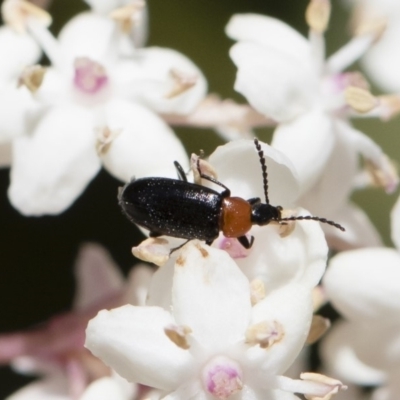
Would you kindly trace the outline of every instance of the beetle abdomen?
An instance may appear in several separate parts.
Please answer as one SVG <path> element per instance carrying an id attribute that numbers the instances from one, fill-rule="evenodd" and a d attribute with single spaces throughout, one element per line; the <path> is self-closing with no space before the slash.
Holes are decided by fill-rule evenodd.
<path id="1" fill-rule="evenodd" d="M 120 206 L 131 221 L 147 229 L 155 235 L 164 235 L 186 239 L 213 240 L 219 235 L 222 198 L 218 192 L 206 187 L 168 178 L 142 178 L 134 181 L 126 185 L 122 190 L 119 197 Z"/>

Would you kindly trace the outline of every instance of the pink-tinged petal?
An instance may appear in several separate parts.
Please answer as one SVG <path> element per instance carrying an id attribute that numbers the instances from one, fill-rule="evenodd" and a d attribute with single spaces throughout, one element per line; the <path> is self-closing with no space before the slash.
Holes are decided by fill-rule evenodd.
<path id="1" fill-rule="evenodd" d="M 158 307 L 138 307 L 127 305 L 110 311 L 103 310 L 93 319 L 89 323 L 86 333 L 86 347 L 94 354 L 115 370 L 121 376 L 130 381 L 169 391 L 174 389 L 187 380 L 192 373 L 192 356 L 188 351 L 179 347 L 169 339 L 163 330 L 175 322 L 168 312 Z"/>
<path id="2" fill-rule="evenodd" d="M 391 236 L 392 240 L 398 249 L 400 249 L 400 198 L 399 198 L 396 203 L 392 210 L 391 215 Z"/>
<path id="3" fill-rule="evenodd" d="M 12 159 L 12 150 L 11 143 L 7 143 L 3 144 L 0 144 L 0 168 L 8 167 L 11 165 Z"/>
<path id="4" fill-rule="evenodd" d="M 123 289 L 124 279 L 122 273 L 107 251 L 102 246 L 92 243 L 82 246 L 75 264 L 75 271 L 77 286 L 74 302 L 74 308 L 77 310 L 83 310 L 114 295 Z"/>
<path id="5" fill-rule="evenodd" d="M 310 289 L 318 283 L 325 270 L 328 250 L 323 232 L 318 223 L 313 221 L 298 221 L 293 232 L 284 238 L 279 235 L 279 226 L 270 226 L 253 228 L 251 233 L 255 238 L 253 246 L 247 258 L 234 260 L 250 280 L 260 279 L 264 282 L 267 293 L 292 282 L 302 283 Z M 298 215 L 308 215 L 307 211 L 301 210 Z"/>
<path id="6" fill-rule="evenodd" d="M 251 309 L 250 298 L 250 285 L 247 279 L 227 253 L 204 245 L 198 241 L 190 241 L 182 250 L 175 264 L 172 292 L 172 303 L 173 313 L 178 324 L 190 327 L 196 340 L 203 346 L 211 351 L 218 351 L 234 344 L 241 340 L 249 321 Z"/>
<path id="7" fill-rule="evenodd" d="M 398 318 L 400 310 L 400 298 L 398 294 L 400 289 L 400 254 L 394 250 L 386 248 L 373 248 L 350 251 L 341 253 L 332 258 L 323 281 L 326 292 L 336 309 L 346 317 L 355 321 L 363 321 L 367 318 L 371 321 L 394 321 Z"/>
<path id="8" fill-rule="evenodd" d="M 80 400 L 129 400 L 134 398 L 134 394 L 135 392 L 134 388 L 135 384 L 130 384 L 126 381 L 126 385 L 121 382 L 124 379 L 122 378 L 117 379 L 113 377 L 105 377 L 95 381 L 88 386 L 84 393 L 80 398 Z"/>
<path id="9" fill-rule="evenodd" d="M 23 34 L 19 34 L 7 26 L 0 27 L 0 54 L 2 54 L 1 60 L 2 60 L 0 67 L 0 86 L 4 85 L 4 81 L 18 77 L 25 67 L 34 64 L 39 59 L 41 52 L 39 47 L 35 41 L 28 35 Z"/>
<path id="10" fill-rule="evenodd" d="M 271 145 L 282 152 L 291 160 L 294 165 L 299 178 L 300 188 L 302 194 L 307 192 L 321 177 L 325 170 L 326 164 L 330 158 L 335 145 L 335 140 L 333 122 L 331 118 L 326 114 L 320 111 L 314 110 L 290 122 L 280 125 L 275 131 Z"/>
<path id="11" fill-rule="evenodd" d="M 111 19 L 87 12 L 79 14 L 67 23 L 60 32 L 59 37 L 59 42 L 65 58 L 64 62 L 72 67 L 73 60 L 78 57 L 86 57 L 101 63 L 107 63 L 108 59 L 117 50 L 112 48 L 113 42 L 113 36 L 115 29 L 115 25 Z"/>
<path id="12" fill-rule="evenodd" d="M 279 122 L 289 121 L 310 109 L 316 100 L 315 96 L 318 90 L 316 75 L 309 65 L 304 65 L 296 59 L 273 48 L 263 48 L 260 44 L 241 42 L 234 45 L 230 51 L 230 56 L 238 69 L 235 84 L 235 90 L 244 95 L 252 106 L 261 113 Z"/>
<path id="13" fill-rule="evenodd" d="M 60 108 L 55 108 L 41 119 L 32 137 L 25 137 L 17 138 L 13 145 L 13 166 L 11 172 L 11 183 L 8 193 L 11 202 L 22 214 L 29 215 L 56 214 L 65 210 L 83 191 L 90 181 L 99 171 L 100 163 L 95 150 L 95 136 L 93 132 L 93 123 L 91 111 L 82 108 L 71 106 Z"/>
<path id="14" fill-rule="evenodd" d="M 237 14 L 231 18 L 226 28 L 227 35 L 233 39 L 239 41 L 252 42 L 270 48 L 277 50 L 284 53 L 289 56 L 295 57 L 307 63 L 311 53 L 311 49 L 309 43 L 306 38 L 301 35 L 291 27 L 278 19 L 262 15 L 254 14 Z"/>
<path id="15" fill-rule="evenodd" d="M 249 140 L 237 140 L 218 147 L 210 157 L 209 161 L 218 173 L 218 180 L 231 189 L 232 196 L 240 196 L 247 199 L 250 198 L 259 197 L 264 203 L 265 201 L 260 160 L 253 141 Z M 266 162 L 268 177 L 268 194 L 271 205 L 283 205 L 291 204 L 296 200 L 298 193 L 298 186 L 296 173 L 292 164 L 288 158 L 281 152 L 264 143 L 260 142 Z M 203 179 L 203 184 L 207 183 Z"/>
<path id="16" fill-rule="evenodd" d="M 51 376 L 32 383 L 24 387 L 6 398 L 6 400 L 70 400 L 71 398 L 68 392 L 68 384 L 67 380 L 63 377 L 59 376 Z"/>
<path id="17" fill-rule="evenodd" d="M 12 140 L 18 136 L 28 133 L 32 128 L 35 121 L 39 114 L 40 106 L 33 98 L 30 92 L 24 87 L 17 88 L 15 82 L 10 82 L 0 90 L 0 109 L 8 111 L 6 112 L 2 112 L 0 120 L 0 143 L 5 143 Z"/>
<path id="18" fill-rule="evenodd" d="M 270 343 L 264 349 L 258 345 L 251 346 L 247 351 L 247 357 L 252 364 L 257 363 L 259 366 L 259 378 L 262 382 L 261 376 L 271 376 L 285 372 L 295 360 L 303 347 L 308 334 L 313 313 L 312 299 L 310 290 L 302 285 L 296 284 L 289 284 L 269 294 L 265 299 L 258 303 L 253 308 L 252 319 L 250 323 L 250 328 L 264 322 L 276 328 L 275 337 L 271 337 Z"/>
<path id="19" fill-rule="evenodd" d="M 323 228 L 326 233 L 328 242 L 331 247 L 338 250 L 348 250 L 363 247 L 377 247 L 382 246 L 382 240 L 379 233 L 365 212 L 356 205 L 351 203 L 344 204 L 332 214 L 328 213 L 324 214 L 324 217 L 328 218 L 342 225 L 346 229 L 345 233 L 327 225 L 323 225 Z"/>
<path id="20" fill-rule="evenodd" d="M 187 163 L 187 156 L 182 145 L 171 129 L 155 114 L 142 106 L 124 101 L 113 101 L 106 107 L 106 127 L 98 127 L 99 137 L 104 133 L 104 129 L 108 129 L 111 135 L 115 135 L 110 144 L 105 146 L 104 151 L 100 150 L 100 156 L 105 168 L 118 179 L 127 182 L 133 177 L 139 178 L 149 176 L 167 176 L 176 178 L 177 174 L 173 162 L 178 161 L 185 167 Z"/>
<path id="21" fill-rule="evenodd" d="M 121 96 L 140 103 L 152 109 L 158 113 L 171 114 L 188 114 L 193 111 L 205 97 L 207 90 L 207 82 L 201 70 L 187 57 L 177 51 L 166 48 L 151 47 L 137 50 L 133 60 L 119 63 L 113 71 L 113 80 L 115 81 L 117 93 Z"/>
<path id="22" fill-rule="evenodd" d="M 364 334 L 355 324 L 343 321 L 338 321 L 331 329 L 322 342 L 320 347 L 321 355 L 324 365 L 328 373 L 345 380 L 360 385 L 377 385 L 382 384 L 385 380 L 385 373 L 365 364 L 357 357 L 355 345 Z"/>

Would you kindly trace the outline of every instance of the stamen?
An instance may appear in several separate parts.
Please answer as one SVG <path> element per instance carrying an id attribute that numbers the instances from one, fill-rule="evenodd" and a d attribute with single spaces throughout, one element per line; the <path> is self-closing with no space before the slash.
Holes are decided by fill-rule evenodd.
<path id="1" fill-rule="evenodd" d="M 188 74 L 173 68 L 170 71 L 170 75 L 173 81 L 173 86 L 171 89 L 164 97 L 168 99 L 171 99 L 178 96 L 193 87 L 197 82 L 199 76 L 192 74 Z"/>
<path id="2" fill-rule="evenodd" d="M 400 96 L 396 95 L 383 95 L 385 96 L 380 96 L 378 97 L 380 105 L 380 115 L 381 119 L 386 121 L 396 116 L 400 113 Z"/>
<path id="3" fill-rule="evenodd" d="M 354 30 L 354 34 L 357 36 L 372 34 L 375 42 L 381 38 L 387 27 L 387 19 L 382 17 L 376 17 L 374 18 L 369 18 L 364 20 L 357 25 Z"/>
<path id="4" fill-rule="evenodd" d="M 39 65 L 34 65 L 25 68 L 21 74 L 18 81 L 18 87 L 25 86 L 29 89 L 31 93 L 35 93 L 40 87 L 43 81 L 46 72 L 46 68 Z"/>
<path id="5" fill-rule="evenodd" d="M 250 284 L 251 302 L 252 306 L 253 306 L 258 303 L 266 297 L 266 292 L 264 282 L 259 279 L 254 279 Z"/>
<path id="6" fill-rule="evenodd" d="M 109 16 L 118 24 L 121 30 L 124 34 L 128 34 L 131 32 L 134 25 L 140 19 L 140 15 L 144 8 L 147 3 L 143 0 L 135 0 L 131 3 L 123 7 L 118 8 L 112 11 Z"/>
<path id="7" fill-rule="evenodd" d="M 140 243 L 139 246 L 132 248 L 132 254 L 139 259 L 148 262 L 150 262 L 160 267 L 162 267 L 168 261 L 170 254 L 170 249 L 168 245 L 169 242 L 165 239 L 159 238 L 148 238 Z"/>
<path id="8" fill-rule="evenodd" d="M 190 327 L 184 326 L 171 325 L 169 326 L 164 328 L 164 331 L 168 338 L 175 344 L 179 347 L 185 350 L 189 349 L 190 347 L 187 336 L 192 333 L 192 331 Z"/>
<path id="9" fill-rule="evenodd" d="M 327 297 L 322 285 L 317 285 L 312 291 L 312 298 L 313 308 L 314 312 L 318 311 L 321 307 L 327 303 Z"/>
<path id="10" fill-rule="evenodd" d="M 249 327 L 246 332 L 246 343 L 253 345 L 258 345 L 262 348 L 265 349 L 269 348 L 276 343 L 280 342 L 284 336 L 284 331 L 283 327 L 279 322 L 275 321 L 270 322 L 266 321 L 262 321 Z"/>
<path id="11" fill-rule="evenodd" d="M 52 23 L 52 19 L 49 13 L 33 4 L 25 0 L 7 0 L 3 2 L 1 8 L 2 16 L 5 23 L 8 25 L 18 33 L 26 33 L 28 23 L 30 18 L 34 19 L 42 25 L 48 27 Z"/>
<path id="12" fill-rule="evenodd" d="M 379 188 L 383 188 L 387 193 L 392 193 L 397 187 L 399 180 L 397 168 L 396 164 L 385 155 L 383 155 L 381 166 L 376 165 L 375 163 L 370 160 L 365 160 L 365 167 L 369 177 L 371 181 L 371 185 Z"/>
<path id="13" fill-rule="evenodd" d="M 215 357 L 205 365 L 202 372 L 204 388 L 213 396 L 218 399 L 224 400 L 237 393 L 243 388 L 242 375 L 242 371 L 239 364 L 230 358 L 223 356 Z"/>
<path id="14" fill-rule="evenodd" d="M 318 341 L 326 332 L 330 327 L 331 325 L 330 320 L 322 317 L 318 315 L 314 315 L 312 321 L 312 322 L 308 336 L 306 340 L 307 345 L 308 344 L 312 344 Z"/>
<path id="15" fill-rule="evenodd" d="M 371 94 L 369 91 L 358 87 L 350 86 L 345 90 L 345 99 L 347 104 L 353 109 L 357 112 L 362 113 L 368 113 L 379 105 L 379 99 Z"/>
<path id="16" fill-rule="evenodd" d="M 203 154 L 199 155 L 192 153 L 190 161 L 191 169 L 193 174 L 194 182 L 195 183 L 201 185 L 202 182 L 199 171 L 200 168 L 201 173 L 205 175 L 209 176 L 215 179 L 217 179 L 217 173 L 214 167 L 207 161 L 203 159 Z"/>
<path id="17" fill-rule="evenodd" d="M 111 144 L 115 139 L 122 131 L 121 129 L 112 130 L 107 126 L 106 126 L 102 128 L 98 128 L 96 131 L 97 135 L 96 136 L 96 150 L 99 156 L 104 155 L 108 152 L 111 146 Z"/>
<path id="18" fill-rule="evenodd" d="M 331 4 L 329 0 L 311 0 L 306 10 L 306 21 L 309 27 L 315 32 L 320 33 L 324 33 L 328 26 L 330 18 L 331 8 Z"/>
<path id="19" fill-rule="evenodd" d="M 322 397 L 320 394 L 305 394 L 305 398 L 308 400 L 328 400 L 335 394 L 339 392 L 339 390 L 346 390 L 347 386 L 340 381 L 326 376 L 321 374 L 306 372 L 308 373 L 302 373 L 300 376 L 301 379 L 306 382 L 313 383 L 317 386 L 319 383 L 323 387 L 325 387 L 325 392 Z"/>

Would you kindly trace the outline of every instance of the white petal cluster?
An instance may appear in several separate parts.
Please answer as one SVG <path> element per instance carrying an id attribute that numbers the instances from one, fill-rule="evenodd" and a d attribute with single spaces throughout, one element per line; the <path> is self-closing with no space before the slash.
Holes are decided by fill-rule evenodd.
<path id="1" fill-rule="evenodd" d="M 157 114 L 168 113 L 185 115 L 191 112 L 205 96 L 206 82 L 200 70 L 188 59 L 175 50 L 159 48 L 137 48 L 131 37 L 122 32 L 117 22 L 104 15 L 117 4 L 110 4 L 102 10 L 99 2 L 92 2 L 95 11 L 76 16 L 66 24 L 56 40 L 33 16 L 24 21 L 29 34 L 34 37 L 51 61 L 51 66 L 42 71 L 41 81 L 36 81 L 33 68 L 20 78 L 25 86 L 19 89 L 13 88 L 11 95 L 6 91 L 0 91 L 8 105 L 10 122 L 2 118 L 4 130 L 0 124 L 0 140 L 5 143 L 12 139 L 11 183 L 8 194 L 11 202 L 21 213 L 29 215 L 54 214 L 62 212 L 80 195 L 102 166 L 120 180 L 129 181 L 132 176 L 176 176 L 170 157 L 185 164 L 186 158 L 184 148 L 173 132 Z M 22 36 L 18 43 L 15 38 L 17 50 L 24 54 L 10 61 L 13 65 L 4 67 L 4 81 L 11 83 L 8 70 L 16 71 L 15 64 L 31 64 L 38 52 L 30 36 Z M 8 8 L 23 6 L 23 0 L 8 0 L 3 7 L 4 14 L 14 16 Z M 5 36 L 13 35 L 9 28 L 3 28 L 3 42 L 10 46 L 14 43 Z M 39 108 L 32 116 L 31 107 Z M 10 107 L 13 102 L 15 97 L 16 108 Z M 38 82 L 36 86 L 29 86 L 33 82 Z M 32 96 L 27 91 L 28 86 Z"/>
<path id="2" fill-rule="evenodd" d="M 384 188 L 390 193 L 397 186 L 397 176 L 393 174 L 386 157 L 378 145 L 350 125 L 348 118 L 353 113 L 347 90 L 364 93 L 364 82 L 357 73 L 342 72 L 366 51 L 375 37 L 372 31 L 351 40 L 347 45 L 325 60 L 325 46 L 323 32 L 317 31 L 311 26 L 308 40 L 283 22 L 271 17 L 253 14 L 241 14 L 233 16 L 226 28 L 227 35 L 238 42 L 231 48 L 230 55 L 238 69 L 234 88 L 244 95 L 252 106 L 261 113 L 275 120 L 278 124 L 271 145 L 283 152 L 293 163 L 299 176 L 300 194 L 299 203 L 314 213 L 323 215 L 346 225 L 348 231 L 338 239 L 351 246 L 379 244 L 380 240 L 375 229 L 362 212 L 348 201 L 360 172 L 358 161 L 360 155 L 371 162 L 384 176 Z M 336 237 L 337 231 L 329 228 L 329 235 Z M 319 2 L 326 8 L 330 2 Z M 372 99 L 371 110 L 375 107 Z"/>
<path id="3" fill-rule="evenodd" d="M 278 225 L 265 226 L 251 232 L 255 237 L 255 245 L 240 258 L 231 259 L 230 252 L 207 246 L 196 240 L 191 241 L 155 273 L 150 284 L 146 307 L 125 306 L 112 310 L 103 310 L 89 323 L 86 335 L 86 346 L 125 379 L 158 389 L 163 399 L 211 398 L 222 399 L 295 399 L 294 393 L 305 393 L 311 398 L 318 398 L 337 392 L 343 385 L 338 381 L 302 374 L 300 380 L 293 380 L 282 375 L 293 363 L 304 345 L 309 334 L 313 313 L 313 288 L 317 285 L 325 270 L 327 250 L 323 232 L 316 222 L 298 222 L 292 233 L 286 237 L 280 237 Z M 246 196 L 250 193 L 264 197 L 259 157 L 252 142 L 243 140 L 230 143 L 217 149 L 210 159 L 219 177 L 229 184 L 233 195 Z M 296 195 L 296 180 L 292 172 L 293 167 L 279 151 L 262 144 L 270 177 L 271 201 L 291 202 Z M 224 238 L 216 240 L 215 246 L 223 249 Z M 294 185 L 282 185 L 283 179 Z"/>
<path id="4" fill-rule="evenodd" d="M 344 316 L 345 320 L 336 324 L 323 343 L 322 349 L 325 363 L 330 371 L 350 382 L 360 385 L 379 386 L 372 399 L 382 400 L 397 399 L 399 386 L 400 355 L 399 351 L 400 335 L 400 256 L 399 252 L 400 224 L 400 204 L 399 200 L 392 213 L 392 237 L 398 249 L 382 248 L 374 248 L 350 251 L 339 254 L 332 259 L 323 281 L 325 290 L 334 307 Z"/>
<path id="5" fill-rule="evenodd" d="M 400 93 L 400 80 L 398 72 L 400 65 L 400 59 L 399 54 L 395 50 L 400 39 L 400 4 L 395 0 L 387 0 L 383 1 L 371 0 L 348 0 L 348 2 L 355 6 L 354 11 L 357 24 L 355 28 L 368 24 L 381 24 L 385 27 L 379 39 L 365 55 L 362 60 L 363 67 L 368 74 L 381 88 L 390 93 Z"/>

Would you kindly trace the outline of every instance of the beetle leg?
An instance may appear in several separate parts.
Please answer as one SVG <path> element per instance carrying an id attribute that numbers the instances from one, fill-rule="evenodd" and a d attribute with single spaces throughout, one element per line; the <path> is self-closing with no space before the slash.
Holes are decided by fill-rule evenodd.
<path id="1" fill-rule="evenodd" d="M 189 239 L 187 240 L 183 243 L 180 245 L 176 247 L 171 249 L 169 255 L 171 256 L 172 253 L 178 250 L 188 243 L 188 242 L 193 239 Z"/>
<path id="2" fill-rule="evenodd" d="M 207 245 L 211 246 L 214 240 L 207 240 L 205 241 L 206 245 Z"/>
<path id="3" fill-rule="evenodd" d="M 229 188 L 214 178 L 210 176 L 206 175 L 201 172 L 200 165 L 200 159 L 198 159 L 197 162 L 197 169 L 200 176 L 202 178 L 207 180 L 224 188 L 225 190 L 219 194 L 223 197 L 229 197 L 231 193 Z"/>
<path id="4" fill-rule="evenodd" d="M 150 232 L 149 235 L 151 237 L 158 237 L 162 236 L 162 234 L 155 232 Z"/>
<path id="5" fill-rule="evenodd" d="M 182 167 L 178 161 L 174 161 L 174 164 L 178 174 L 179 179 L 183 181 L 188 182 L 187 177 Z"/>
<path id="6" fill-rule="evenodd" d="M 254 238 L 252 235 L 249 242 L 248 237 L 244 235 L 237 238 L 237 239 L 240 243 L 245 249 L 250 249 L 252 246 L 254 242 Z"/>

